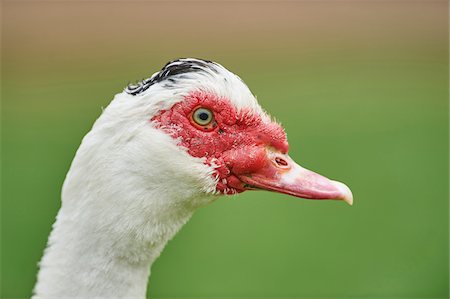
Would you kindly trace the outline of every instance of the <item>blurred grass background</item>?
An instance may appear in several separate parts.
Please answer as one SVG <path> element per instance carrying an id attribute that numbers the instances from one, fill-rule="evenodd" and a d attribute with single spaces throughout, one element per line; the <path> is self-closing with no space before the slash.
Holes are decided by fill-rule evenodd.
<path id="1" fill-rule="evenodd" d="M 350 207 L 340 202 L 321 202 L 301 200 L 267 192 L 248 192 L 237 197 L 223 199 L 199 211 L 167 247 L 153 267 L 148 295 L 153 298 L 263 298 L 449 298 L 448 164 L 448 1 L 336 1 L 262 2 L 28 1 L 2 1 L 2 102 L 1 135 L 2 139 L 1 274 L 3 299 L 29 297 L 35 281 L 37 267 L 60 202 L 61 185 L 78 145 L 105 105 L 131 81 L 147 77 L 159 69 L 169 60 L 179 57 L 198 57 L 217 61 L 242 77 L 265 108 L 285 126 L 291 146 L 291 156 L 306 167 L 347 183 L 354 191 L 355 205 Z"/>

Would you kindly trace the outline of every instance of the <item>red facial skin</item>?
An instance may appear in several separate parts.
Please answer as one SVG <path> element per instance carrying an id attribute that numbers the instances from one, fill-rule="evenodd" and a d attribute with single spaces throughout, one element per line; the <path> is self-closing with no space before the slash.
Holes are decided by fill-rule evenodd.
<path id="1" fill-rule="evenodd" d="M 238 112 L 228 99 L 220 98 L 214 94 L 198 91 L 186 96 L 185 100 L 176 104 L 169 110 L 163 111 L 151 119 L 156 126 L 180 141 L 179 145 L 187 148 L 189 154 L 194 157 L 205 158 L 205 164 L 216 166 L 215 175 L 218 179 L 216 191 L 225 194 L 231 194 L 243 192 L 246 188 L 236 175 L 252 173 L 265 167 L 267 162 L 266 148 L 271 147 L 283 154 L 288 153 L 288 144 L 284 130 L 280 125 L 272 122 L 264 123 L 260 115 L 249 109 L 243 109 Z M 205 127 L 196 124 L 192 117 L 192 113 L 200 107 L 212 110 L 214 117 L 213 123 Z"/>

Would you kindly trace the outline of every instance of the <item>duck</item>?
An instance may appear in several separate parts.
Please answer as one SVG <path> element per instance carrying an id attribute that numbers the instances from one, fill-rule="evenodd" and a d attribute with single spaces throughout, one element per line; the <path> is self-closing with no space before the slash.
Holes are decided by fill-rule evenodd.
<path id="1" fill-rule="evenodd" d="M 259 104 L 247 86 L 239 77 L 216 62 L 193 58 L 180 58 L 169 62 L 149 78 L 128 86 L 114 97 L 82 140 L 62 186 L 61 203 L 41 261 L 32 298 L 145 298 L 152 263 L 159 257 L 165 246 L 192 216 L 196 210 L 213 202 L 222 196 L 239 194 L 248 190 L 267 190 L 307 199 L 323 200 L 330 199 L 353 203 L 352 191 L 345 184 L 332 180 L 300 166 L 288 156 L 289 147 L 285 131 Z"/>

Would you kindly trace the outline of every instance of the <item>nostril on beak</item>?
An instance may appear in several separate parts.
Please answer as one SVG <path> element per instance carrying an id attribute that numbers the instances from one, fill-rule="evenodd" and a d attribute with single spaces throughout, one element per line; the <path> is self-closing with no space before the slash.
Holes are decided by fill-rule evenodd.
<path id="1" fill-rule="evenodd" d="M 278 157 L 275 158 L 275 164 L 276 162 L 277 166 L 284 168 L 288 166 L 289 165 L 287 161 L 282 158 Z"/>

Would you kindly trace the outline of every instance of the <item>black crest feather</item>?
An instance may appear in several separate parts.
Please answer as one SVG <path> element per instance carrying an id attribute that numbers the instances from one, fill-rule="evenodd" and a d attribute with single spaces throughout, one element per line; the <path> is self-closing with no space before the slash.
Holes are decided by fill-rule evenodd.
<path id="1" fill-rule="evenodd" d="M 181 58 L 169 62 L 157 73 L 151 77 L 147 79 L 141 81 L 135 84 L 130 84 L 125 88 L 125 92 L 131 95 L 136 95 L 141 93 L 148 89 L 152 85 L 163 81 L 168 80 L 172 83 L 175 83 L 174 76 L 187 73 L 195 72 L 199 72 L 207 70 L 211 70 L 217 72 L 215 68 L 216 64 L 212 61 L 200 59 Z"/>

